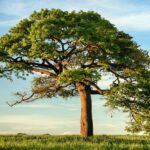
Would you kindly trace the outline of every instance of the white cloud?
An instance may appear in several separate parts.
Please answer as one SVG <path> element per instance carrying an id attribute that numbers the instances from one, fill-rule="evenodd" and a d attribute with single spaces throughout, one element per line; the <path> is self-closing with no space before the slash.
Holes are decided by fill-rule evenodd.
<path id="1" fill-rule="evenodd" d="M 3 8 L 1 5 L 1 9 L 0 12 L 10 15 L 15 15 L 19 17 L 20 18 L 8 21 L 1 21 L 0 23 L 0 27 L 1 27 L 5 26 L 10 27 L 14 25 L 21 19 L 27 17 L 35 10 L 39 10 L 42 8 L 50 8 L 48 9 L 55 8 L 59 8 L 61 9 L 70 11 L 75 10 L 79 11 L 80 10 L 85 10 L 83 11 L 92 10 L 97 11 L 105 17 L 122 30 L 149 31 L 150 31 L 150 23 L 149 6 L 143 5 L 145 4 L 140 4 L 132 2 L 129 3 L 124 1 L 116 0 L 112 1 L 108 0 L 100 0 L 102 1 L 96 0 L 87 0 L 87 2 L 83 1 L 79 3 L 75 1 L 71 0 L 66 0 L 61 2 L 57 1 L 50 1 L 46 0 L 44 1 L 27 1 L 29 2 L 21 1 L 14 1 L 14 3 L 11 3 L 7 1 L 3 4 Z M 51 6 L 46 4 L 50 2 Z"/>
<path id="2" fill-rule="evenodd" d="M 150 31 L 150 12 L 143 12 L 145 13 L 141 13 L 126 15 L 119 16 L 112 18 L 110 18 L 111 22 L 115 24 L 117 26 L 122 29 L 133 30 L 148 31 Z"/>
<path id="3" fill-rule="evenodd" d="M 19 133 L 38 134 L 48 133 L 53 134 L 64 134 L 62 135 L 69 134 L 79 134 L 79 129 L 80 121 L 72 118 L 69 119 L 71 120 L 66 120 L 63 118 L 55 119 L 57 118 L 52 118 L 35 116 L 31 115 L 17 116 L 18 115 L 14 116 L 9 115 L 11 116 L 2 116 L 0 119 L 0 134 L 12 134 Z M 124 129 L 124 124 L 114 123 L 101 123 L 100 121 L 96 121 L 98 122 L 94 123 L 94 132 L 97 134 L 121 134 L 126 133 L 122 130 Z"/>
<path id="4" fill-rule="evenodd" d="M 0 7 L 1 8 L 0 12 L 2 12 L 6 14 L 14 14 L 12 15 L 16 14 L 15 15 L 17 14 L 17 16 L 21 14 L 20 13 L 23 9 L 24 5 L 25 4 L 21 2 L 17 3 L 19 2 L 10 3 L 9 1 L 6 1 L 2 3 Z M 11 13 L 10 11 L 11 9 Z"/>
<path id="5" fill-rule="evenodd" d="M 26 115 L 22 116 L 17 116 L 17 115 L 15 116 L 2 116 L 0 119 L 0 134 L 2 134 L 7 133 L 5 134 L 12 133 L 17 133 L 22 132 L 20 133 L 37 134 L 47 133 L 56 134 L 60 134 L 63 132 L 67 132 L 64 130 L 69 129 L 73 131 L 71 132 L 77 132 L 76 127 L 78 127 L 79 121 L 77 120 L 69 119 L 71 120 L 66 120 L 63 118 L 55 119 L 57 118 L 52 118 L 35 116 L 29 115 L 31 116 Z"/>
<path id="6" fill-rule="evenodd" d="M 26 104 L 23 105 L 19 104 L 21 105 L 17 105 L 16 108 L 55 108 L 55 106 L 51 105 L 47 105 L 45 104 L 46 105 L 36 104 L 32 105 L 34 104 L 30 105 L 32 104 L 24 105 Z"/>
<path id="7" fill-rule="evenodd" d="M 58 119 L 45 117 L 33 116 L 32 115 L 28 116 L 24 115 L 20 116 L 16 115 L 17 116 L 2 116 L 0 119 L 0 123 L 18 124 L 27 125 L 42 125 L 46 126 L 44 125 L 51 126 L 53 128 L 57 127 L 55 126 L 59 124 L 60 125 L 70 124 L 70 125 L 75 123 L 77 122 L 73 120 L 69 120 L 65 121 L 67 120 L 64 121 L 63 119 Z"/>
<path id="8" fill-rule="evenodd" d="M 62 135 L 70 135 L 74 134 L 70 131 L 66 131 L 62 133 L 60 134 Z"/>

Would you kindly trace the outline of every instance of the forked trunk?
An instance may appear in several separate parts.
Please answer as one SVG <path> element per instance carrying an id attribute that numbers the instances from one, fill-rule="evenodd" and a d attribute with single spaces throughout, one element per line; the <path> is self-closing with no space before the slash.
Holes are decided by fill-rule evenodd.
<path id="1" fill-rule="evenodd" d="M 89 87 L 86 85 L 79 83 L 77 83 L 77 88 L 80 96 L 81 106 L 81 113 L 80 128 L 80 135 L 84 137 L 93 136 L 93 128 L 92 113 L 92 107 L 91 96 L 89 92 Z"/>

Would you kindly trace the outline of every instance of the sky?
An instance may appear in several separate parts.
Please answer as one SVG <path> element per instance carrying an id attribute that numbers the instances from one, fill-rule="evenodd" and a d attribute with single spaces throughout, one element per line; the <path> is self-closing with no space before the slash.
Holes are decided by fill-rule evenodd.
<path id="1" fill-rule="evenodd" d="M 80 112 L 80 104 L 79 97 L 75 97 L 67 100 L 65 100 L 59 97 L 55 98 L 47 99 L 42 99 L 32 103 L 18 105 L 13 107 L 9 107 L 6 103 L 7 101 L 12 102 L 16 100 L 14 93 L 18 91 L 30 91 L 32 78 L 31 76 L 25 80 L 17 79 L 14 76 L 13 80 L 15 81 L 11 82 L 5 79 L 0 79 L 0 134 L 14 134 L 18 133 L 37 134 L 43 134 L 47 133 L 52 134 L 79 134 Z M 130 34 L 142 49 L 148 50 L 150 53 L 150 1 L 148 0 L 106 0 L 62 0 L 64 1 L 56 0 L 0 0 L 0 36 L 1 36 L 8 32 L 9 29 L 14 26 L 22 19 L 28 17 L 34 10 L 38 11 L 43 8 L 57 8 L 70 11 L 77 10 L 75 11 L 83 10 L 85 11 L 92 10 L 99 13 L 103 17 L 108 20 L 115 25 L 118 29 Z M 105 107 L 104 108 L 105 101 L 102 97 L 98 96 L 92 96 L 94 130 L 94 134 L 127 134 L 124 130 L 126 123 L 128 120 L 128 114 L 125 114 L 120 111 L 112 111 Z M 108 82 L 102 82 L 103 86 L 107 86 Z M 114 115 L 111 119 L 111 112 Z"/>

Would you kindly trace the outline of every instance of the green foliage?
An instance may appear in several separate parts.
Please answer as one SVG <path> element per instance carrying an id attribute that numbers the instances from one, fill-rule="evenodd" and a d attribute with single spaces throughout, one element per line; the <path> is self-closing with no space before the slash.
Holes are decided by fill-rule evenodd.
<path id="1" fill-rule="evenodd" d="M 112 88 L 109 94 L 107 104 L 106 102 L 106 106 L 108 106 L 112 108 L 123 108 L 123 111 L 128 112 L 130 113 L 131 121 L 129 122 L 129 126 L 127 127 L 127 131 L 134 132 L 138 131 L 136 132 L 145 131 L 146 133 L 150 133 L 150 89 L 150 71 L 148 70 L 142 70 L 132 73 L 132 80 L 128 82 L 121 83 L 119 86 L 113 87 Z"/>
<path id="2" fill-rule="evenodd" d="M 150 95 L 149 97 L 150 89 L 150 71 L 148 70 L 141 70 L 132 74 L 132 80 L 121 83 L 117 86 L 112 86 L 112 88 L 109 94 L 109 99 L 108 103 L 113 105 L 113 107 L 122 106 L 128 107 L 128 105 L 133 104 L 133 105 L 137 105 L 142 108 L 150 109 Z"/>
<path id="3" fill-rule="evenodd" d="M 150 112 L 148 111 L 143 110 L 141 111 L 140 109 L 140 113 L 135 113 L 133 114 L 135 119 L 134 120 L 132 119 L 128 122 L 127 123 L 128 127 L 127 125 L 125 129 L 127 132 L 134 133 L 132 134 L 140 133 L 142 130 L 143 134 L 145 134 L 150 135 L 150 119 L 149 115 L 150 117 Z"/>
<path id="4" fill-rule="evenodd" d="M 112 149 L 117 150 L 149 150 L 150 148 L 150 137 L 148 136 L 128 136 L 124 135 L 120 136 L 119 135 L 115 136 L 110 135 L 108 136 L 105 135 L 101 136 L 98 135 L 93 137 L 85 138 L 80 137 L 76 135 L 68 136 L 62 136 L 42 135 L 25 135 L 20 134 L 16 135 L 1 135 L 0 138 L 0 149 L 5 150 L 11 150 L 9 149 L 18 150 L 50 150 L 48 149 L 57 150 L 84 150 L 97 150 L 99 149 L 104 150 L 108 150 Z"/>
<path id="5" fill-rule="evenodd" d="M 81 68 L 77 68 L 79 69 L 75 69 L 67 70 L 63 71 L 58 77 L 58 83 L 62 84 L 65 83 L 71 83 L 80 82 L 86 79 L 88 79 L 96 81 L 100 80 L 101 76 L 100 75 L 97 71 L 96 69 L 88 68 L 85 69 Z"/>
<path id="6" fill-rule="evenodd" d="M 49 10 L 43 9 L 39 12 L 34 12 L 29 18 L 21 20 L 16 26 L 10 29 L 8 34 L 6 34 L 0 38 L 0 62 L 8 62 L 8 67 L 19 72 L 26 70 L 32 69 L 33 66 L 32 63 L 38 61 L 40 62 L 44 59 L 51 61 L 57 65 L 61 59 L 62 65 L 64 62 L 69 60 L 68 64 L 75 68 L 80 64 L 87 64 L 95 60 L 95 64 L 87 67 L 93 68 L 100 69 L 108 69 L 114 65 L 116 70 L 121 70 L 125 67 L 130 67 L 134 68 L 139 67 L 143 67 L 148 58 L 148 54 L 145 52 L 139 49 L 137 45 L 132 39 L 129 35 L 119 31 L 108 21 L 103 18 L 98 14 L 92 11 L 85 12 L 81 11 L 77 12 L 73 11 L 69 13 L 69 12 L 56 9 Z M 14 58 L 22 57 L 23 63 L 27 62 L 26 63 L 29 67 L 25 65 L 20 65 L 21 60 L 15 61 L 10 58 Z M 74 46 L 77 49 L 69 55 L 67 55 Z M 62 50 L 62 47 L 61 43 L 65 43 L 65 42 L 69 44 L 64 45 L 65 50 Z M 20 68 L 18 71 L 18 64 L 16 68 L 16 63 L 19 63 Z M 2 56 L 5 55 L 5 58 Z M 68 56 L 69 58 L 65 58 Z"/>

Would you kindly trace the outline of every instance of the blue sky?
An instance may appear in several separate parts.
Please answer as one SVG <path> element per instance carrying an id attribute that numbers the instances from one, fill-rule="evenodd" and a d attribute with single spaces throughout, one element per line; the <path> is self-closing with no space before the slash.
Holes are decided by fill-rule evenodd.
<path id="1" fill-rule="evenodd" d="M 61 1 L 57 0 L 0 0 L 0 36 L 4 35 L 12 27 L 20 20 L 27 17 L 35 10 L 39 10 L 42 8 L 58 8 L 70 11 L 75 10 L 77 11 L 82 10 L 86 11 L 89 10 L 93 10 L 101 14 L 105 18 L 109 20 L 120 30 L 122 30 L 130 34 L 139 45 L 150 52 L 150 1 L 148 0 L 107 0 L 65 0 Z M 32 77 L 30 77 L 26 80 L 19 80 L 14 77 L 14 82 L 7 81 L 6 79 L 0 79 L 0 134 L 15 133 L 21 132 L 33 134 L 40 134 L 44 133 L 57 134 L 79 134 L 80 106 L 79 96 L 68 100 L 64 100 L 61 98 L 44 99 L 33 103 L 19 105 L 15 107 L 11 108 L 6 105 L 6 101 L 14 101 L 16 97 L 14 97 L 13 93 L 24 90 L 26 91 L 30 91 Z M 111 118 L 111 111 L 107 108 L 103 107 L 105 101 L 101 98 L 93 95 L 93 109 L 94 131 L 95 134 L 127 134 L 124 130 L 125 124 L 128 120 L 127 115 L 120 112 L 113 112 L 113 118 Z M 108 82 L 103 82 L 104 87 Z"/>

